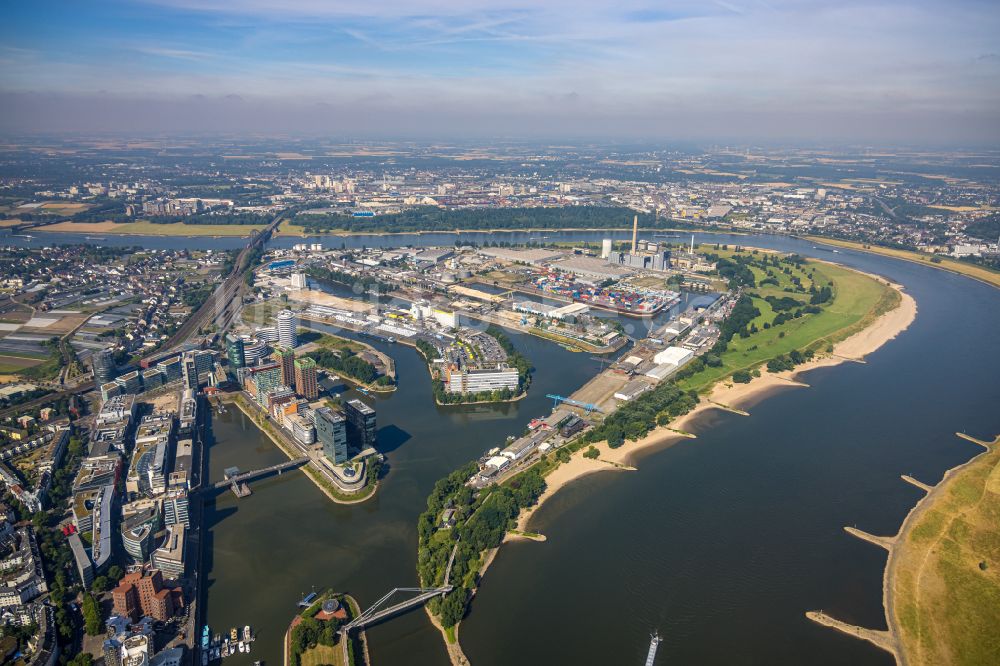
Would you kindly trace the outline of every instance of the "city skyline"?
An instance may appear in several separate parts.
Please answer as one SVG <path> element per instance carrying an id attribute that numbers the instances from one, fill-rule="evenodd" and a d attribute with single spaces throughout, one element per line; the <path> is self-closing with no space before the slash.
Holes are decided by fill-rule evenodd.
<path id="1" fill-rule="evenodd" d="M 69 2 L 7 7 L 1 54 L 0 103 L 6 110 L 0 131 L 10 134 L 44 132 L 294 132 L 349 136 L 473 137 L 510 136 L 548 138 L 586 137 L 712 140 L 792 140 L 927 144 L 995 144 L 1000 137 L 1000 58 L 994 40 L 1000 18 L 994 7 L 982 1 L 901 3 L 761 2 L 672 3 L 666 7 L 645 3 L 547 3 L 542 9 L 520 0 L 462 3 L 380 3 L 376 8 L 352 2 L 292 2 L 275 9 L 262 2 L 226 3 L 167 0 L 133 4 L 109 3 L 82 8 Z"/>

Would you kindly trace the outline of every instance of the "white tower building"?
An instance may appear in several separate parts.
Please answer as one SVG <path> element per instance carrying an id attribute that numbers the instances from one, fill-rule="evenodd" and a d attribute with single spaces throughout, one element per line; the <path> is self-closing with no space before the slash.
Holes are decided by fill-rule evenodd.
<path id="1" fill-rule="evenodd" d="M 602 239 L 602 245 L 601 258 L 605 259 L 609 258 L 612 252 L 612 239 L 608 238 Z"/>
<path id="2" fill-rule="evenodd" d="M 277 317 L 278 341 L 281 346 L 291 349 L 294 349 L 297 345 L 297 316 L 291 311 L 286 309 L 279 313 Z"/>

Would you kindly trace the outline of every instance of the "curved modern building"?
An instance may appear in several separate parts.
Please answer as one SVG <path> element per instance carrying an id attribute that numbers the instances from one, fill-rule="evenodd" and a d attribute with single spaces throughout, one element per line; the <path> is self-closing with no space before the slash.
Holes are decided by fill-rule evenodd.
<path id="1" fill-rule="evenodd" d="M 292 311 L 285 309 L 277 315 L 278 342 L 282 346 L 293 350 L 297 345 L 297 316 Z"/>
<path id="2" fill-rule="evenodd" d="M 159 513 L 155 505 L 146 509 L 141 510 L 125 518 L 122 524 L 121 532 L 124 549 L 136 563 L 145 563 L 154 549 L 159 545 L 155 543 L 159 532 L 160 522 Z"/>
<path id="3" fill-rule="evenodd" d="M 99 387 L 112 381 L 116 376 L 116 365 L 114 361 L 111 349 L 106 348 L 93 352 L 92 361 L 93 371 L 95 382 Z"/>
<path id="4" fill-rule="evenodd" d="M 112 529 L 113 529 L 115 489 L 113 484 L 102 488 L 94 504 L 93 521 L 92 550 L 91 555 L 95 571 L 100 571 L 108 562 L 112 553 Z"/>
<path id="5" fill-rule="evenodd" d="M 250 367 L 258 365 L 262 359 L 267 358 L 270 353 L 270 348 L 265 340 L 254 339 L 245 341 L 244 340 L 243 355 L 245 366 Z"/>

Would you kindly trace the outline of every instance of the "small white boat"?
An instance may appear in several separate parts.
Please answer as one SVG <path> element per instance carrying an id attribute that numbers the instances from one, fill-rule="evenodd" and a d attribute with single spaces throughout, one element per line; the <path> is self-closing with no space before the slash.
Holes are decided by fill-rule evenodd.
<path id="1" fill-rule="evenodd" d="M 238 644 L 239 650 L 242 654 L 246 652 L 246 646 L 244 642 L 240 641 Z"/>
<path id="2" fill-rule="evenodd" d="M 246 625 L 243 629 L 243 640 L 248 643 L 252 640 L 251 630 L 249 625 Z"/>

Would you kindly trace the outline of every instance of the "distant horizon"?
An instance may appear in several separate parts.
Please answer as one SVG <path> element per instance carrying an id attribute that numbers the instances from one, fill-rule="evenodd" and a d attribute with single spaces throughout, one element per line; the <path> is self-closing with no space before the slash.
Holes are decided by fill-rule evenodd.
<path id="1" fill-rule="evenodd" d="M 938 153 L 961 152 L 1000 153 L 1000 138 L 993 143 L 976 142 L 966 143 L 869 142 L 842 140 L 793 139 L 789 138 L 757 139 L 730 137 L 695 138 L 662 136 L 557 136 L 499 135 L 421 136 L 364 134 L 340 135 L 315 131 L 228 132 L 216 130 L 161 131 L 61 130 L 9 131 L 0 129 L 0 139 L 9 143 L 57 141 L 71 143 L 87 143 L 99 141 L 175 141 L 212 139 L 219 144 L 227 145 L 313 141 L 336 145 L 367 145 L 381 144 L 401 146 L 408 144 L 420 148 L 438 145 L 490 149 L 506 147 L 522 147 L 620 149 L 655 152 L 670 151 L 698 153 L 737 152 L 757 149 L 778 151 L 833 152 L 855 155 L 873 151 L 890 151 L 902 154 L 926 151 Z"/>
<path id="2" fill-rule="evenodd" d="M 696 143 L 761 142 L 947 146 L 1000 145 L 1000 7 L 988 0 L 881 0 L 877 3 L 827 0 L 677 0 L 667 5 L 641 0 L 552 0 L 541 4 L 522 0 L 387 0 L 375 4 L 348 0 L 239 0 L 118 0 L 84 5 L 68 0 L 5 4 L 0 32 L 0 133 L 213 132 L 336 134 L 458 139 L 517 136 L 556 140 L 591 136 L 627 140 L 689 140 Z"/>

